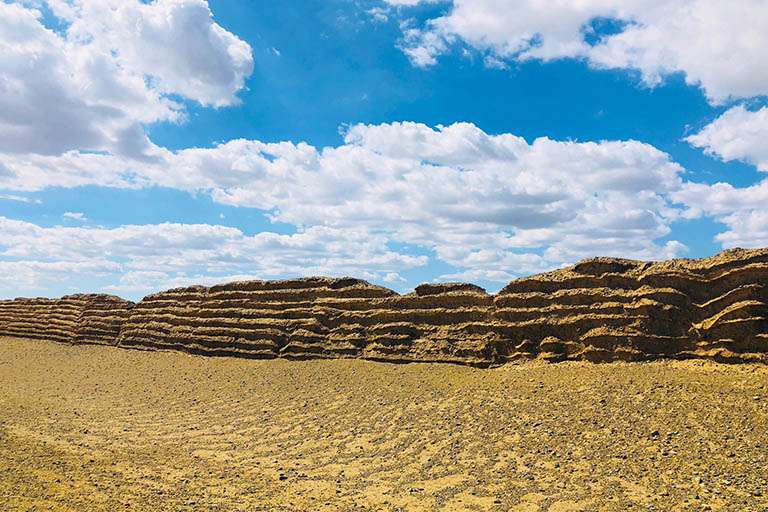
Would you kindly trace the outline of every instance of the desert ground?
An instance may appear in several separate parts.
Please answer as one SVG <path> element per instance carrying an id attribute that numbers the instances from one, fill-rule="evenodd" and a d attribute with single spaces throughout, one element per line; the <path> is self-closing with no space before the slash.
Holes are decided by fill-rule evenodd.
<path id="1" fill-rule="evenodd" d="M 537 512 L 655 510 L 768 511 L 768 367 L 758 365 L 727 365 L 700 361 L 596 364 L 580 362 L 550 364 L 533 362 L 483 369 L 447 364 L 394 364 L 355 360 L 248 360 L 3 338 L 0 342 L 0 510 L 111 511 L 118 510 L 305 511 L 324 510 L 443 511 L 475 510 Z"/>

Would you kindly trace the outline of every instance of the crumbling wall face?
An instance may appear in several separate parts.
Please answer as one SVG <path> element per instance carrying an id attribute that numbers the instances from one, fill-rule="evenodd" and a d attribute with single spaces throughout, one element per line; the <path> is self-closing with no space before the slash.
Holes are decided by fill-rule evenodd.
<path id="1" fill-rule="evenodd" d="M 134 303 L 111 295 L 94 294 L 86 296 L 87 300 L 82 309 L 74 333 L 73 343 L 79 343 L 104 344 L 115 345 L 122 327 L 134 306 Z"/>
<path id="2" fill-rule="evenodd" d="M 232 283 L 210 287 L 192 287 L 175 289 L 148 296 L 133 309 L 121 332 L 119 345 L 141 348 L 177 349 L 199 354 L 270 358 L 276 357 L 309 358 L 356 357 L 394 361 L 448 361 L 484 364 L 490 360 L 497 334 L 487 323 L 494 300 L 481 289 L 470 285 L 442 285 L 434 290 L 425 284 L 414 294 L 400 296 L 391 290 L 356 279 L 308 278 L 282 281 L 256 281 Z"/>
<path id="3" fill-rule="evenodd" d="M 708 358 L 723 361 L 768 361 L 768 251 L 735 249 L 710 258 L 695 260 L 675 260 L 652 263 L 604 258 L 586 260 L 572 267 L 511 282 L 496 297 L 496 318 L 510 326 L 509 336 L 531 355 L 550 360 L 585 359 L 594 361 L 643 360 L 662 357 L 673 358 Z"/>
<path id="4" fill-rule="evenodd" d="M 392 361 L 444 361 L 477 365 L 492 365 L 521 359 L 613 361 L 700 357 L 726 361 L 765 361 L 768 349 L 768 251 L 735 251 L 702 260 L 677 260 L 655 263 L 607 258 L 591 259 L 565 269 L 513 281 L 497 295 L 489 295 L 477 286 L 464 283 L 424 284 L 406 296 L 353 278 L 336 279 L 316 278 L 282 281 L 257 281 L 178 289 L 149 296 L 135 307 L 121 334 L 120 344 L 146 348 L 169 348 L 204 354 L 302 358 L 325 357 L 355 357 Z"/>
<path id="5" fill-rule="evenodd" d="M 61 342 L 106 344 L 111 345 L 115 344 L 121 326 L 134 303 L 113 296 L 100 294 L 78 294 L 63 297 L 59 299 L 35 298 L 22 298 L 0 301 L 0 336 L 55 340 Z"/>

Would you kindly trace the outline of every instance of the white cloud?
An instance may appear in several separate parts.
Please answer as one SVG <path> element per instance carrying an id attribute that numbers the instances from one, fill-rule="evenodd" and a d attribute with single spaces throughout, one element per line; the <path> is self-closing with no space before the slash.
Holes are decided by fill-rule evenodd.
<path id="1" fill-rule="evenodd" d="M 377 7 L 366 10 L 366 13 L 370 15 L 375 22 L 386 23 L 389 19 L 390 9 L 386 8 Z"/>
<path id="2" fill-rule="evenodd" d="M 105 286 L 104 291 L 119 293 L 130 292 L 143 292 L 158 290 L 165 290 L 180 287 L 199 285 L 208 286 L 235 281 L 257 280 L 262 278 L 258 275 L 248 274 L 234 274 L 211 276 L 202 274 L 188 275 L 182 271 L 176 274 L 163 272 L 149 271 L 130 271 L 120 276 L 119 283 Z"/>
<path id="3" fill-rule="evenodd" d="M 736 187 L 727 183 L 717 183 L 712 185 L 697 183 L 685 183 L 681 189 L 671 194 L 672 199 L 685 205 L 689 208 L 682 215 L 688 218 L 697 218 L 705 215 L 710 216 L 727 227 L 726 231 L 716 235 L 715 240 L 721 244 L 723 248 L 741 247 L 752 248 L 768 246 L 768 183 L 768 179 L 747 187 Z"/>
<path id="4" fill-rule="evenodd" d="M 164 94 L 177 94 L 196 101 L 203 105 L 224 106 L 239 102 L 235 95 L 244 85 L 244 81 L 252 73 L 253 65 L 250 46 L 214 22 L 212 13 L 206 0 L 156 0 L 146 3 L 135 0 L 77 0 L 65 3 L 61 0 L 47 0 L 50 6 L 70 23 L 66 40 L 89 47 L 100 54 L 114 53 L 115 62 L 120 67 L 149 78 L 153 88 Z"/>
<path id="5" fill-rule="evenodd" d="M 59 156 L 33 154 L 0 154 L 4 160 L 6 172 L 0 174 L 0 189 L 20 191 L 37 191 L 50 187 L 63 187 L 70 188 L 87 185 L 96 185 L 108 187 L 135 188 L 150 185 L 149 181 L 141 174 L 151 167 L 149 162 L 136 161 L 128 157 L 75 151 L 73 150 Z M 161 162 L 160 157 L 153 162 Z M 160 150 L 160 155 L 166 154 Z"/>
<path id="6" fill-rule="evenodd" d="M 419 30 L 408 26 L 404 31 L 404 51 L 416 66 L 432 66 L 456 38 L 490 56 L 492 64 L 501 59 L 517 60 L 540 59 L 545 61 L 561 58 L 583 58 L 598 68 L 627 68 L 639 70 L 646 85 L 656 85 L 668 73 L 683 72 L 689 84 L 700 85 L 709 99 L 717 103 L 734 98 L 745 98 L 768 94 L 768 69 L 764 64 L 768 56 L 768 4 L 763 0 L 741 0 L 734 2 L 715 0 L 585 0 L 574 2 L 539 0 L 454 0 L 446 15 L 429 20 Z M 616 33 L 596 33 L 592 28 L 593 20 L 617 20 L 623 27 Z M 388 4 L 406 6 L 420 3 L 415 0 L 385 0 Z M 589 45 L 585 36 L 591 36 L 597 40 Z"/>
<path id="7" fill-rule="evenodd" d="M 662 152 L 638 141 L 571 142 L 539 138 L 531 143 L 513 134 L 489 135 L 468 122 L 433 128 L 412 122 L 351 126 L 338 147 L 317 148 L 304 143 L 234 140 L 212 147 L 170 151 L 152 144 L 142 130 L 146 123 L 183 118 L 183 106 L 169 99 L 171 95 L 214 106 L 233 104 L 253 66 L 248 45 L 216 24 L 204 0 L 73 0 L 48 0 L 48 4 L 67 27 L 59 34 L 43 27 L 39 12 L 16 3 L 0 3 L 0 43 L 9 49 L 0 56 L 0 189 L 16 192 L 89 185 L 125 188 L 164 187 L 209 195 L 219 203 L 265 210 L 271 219 L 297 227 L 293 236 L 266 232 L 248 236 L 229 226 L 165 224 L 111 228 L 43 227 L 8 219 L 0 220 L 0 256 L 21 266 L 27 261 L 33 281 L 38 264 L 88 264 L 105 261 L 118 266 L 109 286 L 133 289 L 232 276 L 356 275 L 389 282 L 402 282 L 401 270 L 426 264 L 429 258 L 390 248 L 406 244 L 451 266 L 452 274 L 507 281 L 510 276 L 543 271 L 595 254 L 661 259 L 686 251 L 682 243 L 659 243 L 681 212 L 670 204 L 670 193 L 682 191 L 681 168 Z M 437 30 L 437 21 L 427 30 L 409 28 L 414 59 L 433 60 L 461 33 Z M 501 66 L 508 55 L 498 48 L 487 60 Z M 66 217 L 84 221 L 83 214 L 67 212 Z M 392 2 L 403 9 L 416 2 Z"/>
<path id="8" fill-rule="evenodd" d="M 62 216 L 66 218 L 67 218 L 80 221 L 87 221 L 87 219 L 82 212 L 65 212 Z"/>
<path id="9" fill-rule="evenodd" d="M 696 134 L 688 136 L 685 140 L 694 146 L 704 149 L 706 153 L 718 156 L 725 161 L 740 160 L 756 166 L 760 171 L 768 172 L 768 107 L 763 107 L 756 111 L 749 111 L 742 104 L 728 110 L 713 122 Z"/>
<path id="10" fill-rule="evenodd" d="M 739 247 L 768 247 L 768 178 L 748 187 L 736 187 L 728 183 L 705 184 L 701 183 L 686 183 L 672 195 L 673 200 L 688 206 L 683 216 L 689 218 L 711 216 L 726 226 L 726 230 L 714 237 L 724 248 Z M 755 166 L 759 171 L 768 172 L 768 106 L 755 111 L 747 110 L 743 104 L 731 108 L 699 132 L 684 139 L 692 145 L 702 149 L 706 153 L 726 161 L 739 160 Z"/>
<path id="11" fill-rule="evenodd" d="M 768 247 L 768 209 L 764 208 L 750 210 L 744 209 L 738 210 L 727 216 L 719 219 L 730 228 L 726 231 L 717 235 L 716 240 L 721 243 L 724 248 L 738 247 L 755 248 L 759 248 Z"/>
<path id="12" fill-rule="evenodd" d="M 491 270 L 475 269 L 461 272 L 441 275 L 439 279 L 435 279 L 434 282 L 454 281 L 454 280 L 466 282 L 491 281 L 496 282 L 507 282 L 512 280 L 519 276 L 514 275 L 504 271 L 498 270 Z"/>
<path id="13" fill-rule="evenodd" d="M 421 266 L 427 262 L 427 257 L 402 254 L 389 249 L 386 237 L 361 230 L 344 230 L 327 227 L 311 227 L 291 235 L 262 232 L 249 237 L 236 228 L 215 225 L 193 224 L 128 225 L 115 228 L 57 227 L 45 228 L 27 222 L 0 217 L 0 257 L 5 259 L 0 267 L 14 270 L 3 281 L 25 287 L 43 287 L 66 280 L 76 282 L 79 277 L 96 275 L 109 276 L 112 283 L 105 289 L 118 290 L 154 291 L 184 284 L 221 282 L 237 278 L 269 278 L 317 275 L 341 276 L 351 274 L 376 280 L 403 269 Z"/>
<path id="14" fill-rule="evenodd" d="M 444 0 L 384 0 L 387 4 L 395 6 L 402 6 L 411 7 L 417 5 L 421 3 L 437 3 L 441 1 L 446 1 Z"/>
<path id="15" fill-rule="evenodd" d="M 682 188 L 671 195 L 674 200 L 687 206 L 689 210 L 683 213 L 684 217 L 695 218 L 705 215 L 724 215 L 739 210 L 749 210 L 758 209 L 768 205 L 768 180 L 764 180 L 754 185 L 740 188 L 727 183 L 718 183 L 711 185 L 700 183 L 685 183 Z"/>
<path id="16" fill-rule="evenodd" d="M 597 254 L 654 259 L 682 254 L 684 246 L 659 244 L 654 241 L 667 235 L 681 211 L 671 206 L 667 195 L 682 188 L 681 168 L 664 153 L 638 141 L 566 142 L 542 138 L 529 143 L 513 134 L 489 135 L 470 123 L 434 128 L 411 122 L 377 125 L 356 125 L 349 128 L 343 145 L 318 149 L 309 145 L 236 140 L 215 147 L 158 152 L 158 162 L 136 165 L 128 159 L 104 155 L 70 153 L 59 157 L 37 157 L 23 166 L 12 160 L 8 165 L 15 177 L 0 177 L 1 187 L 26 189 L 61 184 L 109 183 L 118 187 L 159 186 L 209 194 L 219 203 L 265 210 L 272 219 L 305 229 L 304 237 L 323 229 L 374 238 L 380 246 L 393 242 L 419 246 L 460 271 L 475 270 L 495 279 L 541 271 Z M 150 242 L 139 236 L 143 248 L 164 238 L 154 231 Z M 293 273 L 305 275 L 308 268 L 297 264 Z M 93 240 L 92 250 L 103 251 L 98 240 Z M 154 258 L 151 264 L 163 266 L 165 260 Z M 225 261 L 216 270 L 230 272 Z M 379 268 L 376 259 L 367 261 L 371 268 Z M 61 244 L 52 239 L 46 251 Z M 332 243 L 325 250 L 338 250 Z M 361 264 L 347 263 L 361 270 Z"/>
<path id="17" fill-rule="evenodd" d="M 403 30 L 404 38 L 404 44 L 399 47 L 408 57 L 415 66 L 422 67 L 432 66 L 438 63 L 437 56 L 447 51 L 448 47 L 448 43 L 453 42 L 453 36 L 449 34 L 441 35 L 431 31 L 423 31 L 417 28 L 410 27 L 410 23 L 405 23 L 401 25 Z"/>
<path id="18" fill-rule="evenodd" d="M 650 259 L 670 254 L 669 247 L 658 246 L 653 240 L 667 235 L 679 213 L 669 205 L 664 195 L 681 187 L 680 168 L 665 154 L 648 145 L 633 141 L 593 143 L 562 142 L 541 138 L 531 144 L 509 133 L 491 137 L 471 124 L 461 123 L 435 129 L 415 123 L 397 123 L 374 126 L 357 125 L 350 128 L 344 145 L 319 151 L 304 144 L 263 144 L 251 141 L 237 141 L 211 149 L 177 153 L 178 162 L 167 165 L 163 179 L 178 180 L 177 186 L 190 187 L 194 182 L 209 190 L 218 202 L 269 210 L 274 219 L 299 226 L 319 224 L 348 228 L 363 226 L 373 231 L 387 233 L 391 239 L 428 248 L 441 260 L 459 268 L 467 267 L 497 272 L 529 273 L 544 270 L 593 254 L 611 254 Z M 175 171 L 179 161 L 184 172 Z"/>
<path id="19" fill-rule="evenodd" d="M 42 204 L 42 202 L 39 198 L 34 200 L 30 198 L 22 196 L 10 194 L 0 194 L 0 199 L 13 201 L 20 202 L 29 203 Z"/>
<path id="20" fill-rule="evenodd" d="M 383 282 L 404 283 L 401 271 L 428 263 L 405 245 L 451 266 L 440 278 L 505 282 L 516 276 L 543 271 L 598 254 L 661 260 L 686 253 L 686 246 L 668 238 L 675 220 L 710 215 L 728 227 L 717 239 L 722 245 L 768 245 L 765 229 L 768 180 L 748 188 L 682 182 L 683 169 L 658 149 L 638 141 L 573 142 L 540 138 L 530 142 L 513 134 L 489 135 L 468 122 L 433 128 L 413 122 L 351 126 L 338 147 L 317 148 L 304 143 L 234 140 L 212 147 L 170 151 L 152 144 L 142 127 L 151 122 L 183 120 L 185 113 L 177 97 L 216 107 L 234 104 L 253 66 L 250 46 L 215 23 L 205 0 L 48 0 L 48 4 L 67 27 L 59 33 L 43 27 L 40 12 L 17 3 L 0 4 L 0 189 L 17 192 L 88 185 L 127 188 L 158 186 L 210 195 L 218 203 L 264 210 L 272 220 L 296 226 L 296 234 L 258 233 L 252 236 L 230 226 L 195 224 L 126 225 L 117 228 L 45 227 L 0 217 L 0 268 L 3 286 L 33 287 L 86 276 L 104 276 L 107 290 L 148 291 L 195 283 L 208 284 L 235 279 L 349 274 Z M 679 2 L 596 0 L 573 2 L 455 0 L 447 14 L 420 27 L 404 21 L 402 48 L 417 65 L 430 66 L 459 39 L 482 52 L 485 65 L 499 68 L 516 59 L 586 58 L 593 66 L 640 69 L 647 84 L 654 85 L 667 73 L 682 71 L 690 83 L 699 83 L 713 102 L 768 93 L 765 25 L 767 3 L 750 0 L 728 5 L 710 0 L 683 0 Z M 725 160 L 741 159 L 768 171 L 766 148 L 768 107 L 752 113 L 741 106 L 733 108 L 687 141 Z M 617 34 L 604 36 L 592 47 L 584 40 L 590 22 L 599 16 L 629 23 Z M 390 8 L 369 11 L 373 17 L 404 11 L 419 0 L 389 0 Z M 66 212 L 65 218 L 86 220 L 82 213 Z M 23 195 L 4 194 L 0 198 L 24 201 Z"/>
<path id="21" fill-rule="evenodd" d="M 3 289 L 21 290 L 45 289 L 50 287 L 52 283 L 59 283 L 77 275 L 85 275 L 93 277 L 102 277 L 112 275 L 121 272 L 122 268 L 118 263 L 101 259 L 96 258 L 86 261 L 0 261 L 0 294 Z"/>
<path id="22" fill-rule="evenodd" d="M 250 47 L 215 23 L 205 0 L 159 0 L 149 3 L 132 0 L 48 0 L 48 4 L 67 27 L 64 33 L 53 32 L 42 24 L 40 11 L 15 3 L 0 3 L 0 127 L 0 153 L 56 155 L 73 150 L 105 151 L 138 159 L 150 160 L 158 149 L 146 137 L 142 124 L 160 121 L 177 121 L 183 118 L 183 106 L 167 97 L 172 94 L 207 105 L 224 106 L 238 102 L 235 95 L 252 69 Z"/>
<path id="23" fill-rule="evenodd" d="M 391 273 L 388 273 L 382 277 L 382 281 L 389 283 L 402 282 L 407 282 L 407 279 L 403 278 L 399 273 L 393 272 L 389 272 Z"/>

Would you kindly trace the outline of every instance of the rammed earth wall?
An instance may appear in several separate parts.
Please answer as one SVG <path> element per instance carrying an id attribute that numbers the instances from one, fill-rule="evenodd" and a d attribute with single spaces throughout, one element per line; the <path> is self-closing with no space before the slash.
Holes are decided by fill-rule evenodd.
<path id="1" fill-rule="evenodd" d="M 0 301 L 0 336 L 6 336 L 54 340 L 60 342 L 101 344 L 112 345 L 116 344 L 120 330 L 134 304 L 118 297 L 101 294 L 78 294 L 63 297 L 59 299 L 33 298 L 22 298 Z"/>
<path id="2" fill-rule="evenodd" d="M 174 289 L 148 296 L 136 304 L 108 295 L 76 295 L 55 299 L 18 299 L 0 302 L 0 335 L 51 339 L 59 341 L 113 344 L 124 347 L 179 350 L 195 354 L 263 358 L 325 358 L 352 357 L 390 361 L 440 361 L 486 366 L 522 359 L 612 361 L 660 358 L 706 358 L 730 362 L 768 360 L 768 250 L 732 250 L 702 260 L 683 259 L 652 263 L 608 258 L 591 259 L 567 268 L 513 281 L 494 296 L 476 286 L 464 283 L 424 284 L 406 296 L 356 278 L 311 278 L 277 281 L 252 281 Z"/>

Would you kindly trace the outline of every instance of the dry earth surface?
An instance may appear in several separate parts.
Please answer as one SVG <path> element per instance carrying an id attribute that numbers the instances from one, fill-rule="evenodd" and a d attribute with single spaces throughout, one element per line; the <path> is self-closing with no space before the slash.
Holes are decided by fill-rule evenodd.
<path id="1" fill-rule="evenodd" d="M 595 364 L 582 362 L 509 364 L 492 370 L 426 362 L 402 365 L 358 360 L 253 360 L 193 356 L 175 352 L 147 352 L 0 337 L 0 510 L 173 510 L 308 510 L 467 510 L 560 511 L 691 510 L 768 511 L 768 367 L 750 364 L 726 365 L 703 361 Z"/>

